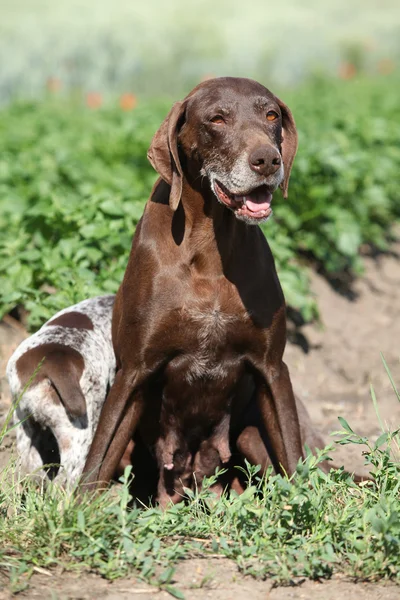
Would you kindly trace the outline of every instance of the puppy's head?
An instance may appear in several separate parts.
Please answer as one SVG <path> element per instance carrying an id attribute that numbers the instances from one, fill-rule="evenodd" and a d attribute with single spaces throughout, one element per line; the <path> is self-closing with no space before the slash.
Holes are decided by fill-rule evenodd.
<path id="1" fill-rule="evenodd" d="M 239 78 L 218 78 L 204 82 L 198 86 L 181 102 L 176 103 L 154 137 L 147 156 L 155 169 L 171 187 L 170 204 L 174 211 L 179 203 L 182 191 L 182 179 L 184 175 L 193 177 L 202 176 L 218 201 L 232 211 L 237 218 L 251 224 L 266 221 L 272 212 L 271 205 L 273 192 L 280 186 L 286 198 L 291 168 L 297 148 L 297 135 L 295 123 L 289 108 L 266 88 L 255 81 Z"/>

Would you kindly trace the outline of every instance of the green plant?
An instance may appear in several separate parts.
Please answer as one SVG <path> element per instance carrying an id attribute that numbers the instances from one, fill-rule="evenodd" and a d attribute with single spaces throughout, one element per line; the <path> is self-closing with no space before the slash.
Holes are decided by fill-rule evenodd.
<path id="1" fill-rule="evenodd" d="M 170 102 L 149 102 L 128 113 L 112 108 L 90 111 L 72 103 L 51 103 L 16 103 L 0 111 L 0 271 L 5 274 L 0 291 L 0 313 L 5 313 L 20 304 L 28 310 L 30 327 L 35 328 L 56 311 L 82 299 L 100 293 L 115 292 L 122 280 L 133 233 L 156 176 L 145 156 L 152 136 L 168 110 Z M 309 291 L 306 263 L 310 258 L 319 262 L 326 271 L 360 273 L 359 248 L 367 242 L 381 249 L 387 248 L 393 222 L 400 216 L 399 184 L 400 162 L 400 109 L 397 100 L 397 80 L 337 82 L 316 79 L 293 92 L 281 94 L 294 111 L 299 131 L 300 145 L 291 180 L 288 201 L 276 193 L 273 202 L 275 217 L 263 227 L 271 246 L 288 303 L 310 320 L 316 315 L 317 306 Z"/>

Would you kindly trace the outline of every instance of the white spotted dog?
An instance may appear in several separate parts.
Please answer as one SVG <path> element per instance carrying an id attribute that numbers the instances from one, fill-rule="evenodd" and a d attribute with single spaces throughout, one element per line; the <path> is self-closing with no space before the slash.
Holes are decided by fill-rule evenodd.
<path id="1" fill-rule="evenodd" d="M 115 378 L 116 364 L 111 338 L 111 320 L 115 295 L 109 295 L 86 300 L 59 312 L 36 333 L 21 343 L 8 362 L 7 374 L 15 407 L 14 423 L 23 422 L 16 428 L 17 448 L 24 471 L 37 474 L 42 478 L 53 480 L 69 486 L 76 483 L 81 474 L 105 398 Z M 29 384 L 31 378 L 41 361 L 43 361 L 36 375 Z"/>

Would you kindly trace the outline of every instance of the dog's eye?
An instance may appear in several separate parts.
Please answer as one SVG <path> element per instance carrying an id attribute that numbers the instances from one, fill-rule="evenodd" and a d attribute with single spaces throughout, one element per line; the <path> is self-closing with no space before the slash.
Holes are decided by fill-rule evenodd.
<path id="1" fill-rule="evenodd" d="M 273 121 L 277 119 L 278 117 L 278 115 L 275 111 L 271 110 L 272 111 L 268 111 L 266 116 L 268 121 Z"/>
<path id="2" fill-rule="evenodd" d="M 210 121 L 211 123 L 220 125 L 221 124 L 225 124 L 225 119 L 220 115 L 216 115 L 210 119 Z"/>

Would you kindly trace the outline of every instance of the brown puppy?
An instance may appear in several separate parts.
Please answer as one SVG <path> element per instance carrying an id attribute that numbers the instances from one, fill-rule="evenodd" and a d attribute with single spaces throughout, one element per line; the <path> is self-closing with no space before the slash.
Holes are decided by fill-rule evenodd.
<path id="1" fill-rule="evenodd" d="M 202 83 L 181 102 L 176 103 L 154 137 L 148 157 L 161 177 L 156 183 L 135 234 L 127 270 L 116 299 L 113 318 L 113 339 L 118 369 L 115 382 L 106 401 L 84 471 L 86 482 L 91 488 L 109 482 L 129 440 L 138 427 L 145 444 L 150 447 L 161 439 L 168 448 L 168 433 L 175 432 L 188 448 L 181 448 L 183 456 L 195 456 L 202 442 L 211 438 L 226 416 L 242 412 L 255 393 L 262 420 L 269 442 L 269 454 L 276 470 L 292 473 L 303 454 L 297 410 L 287 367 L 282 360 L 286 339 L 286 315 L 284 299 L 268 244 L 258 225 L 271 215 L 272 194 L 280 185 L 286 197 L 291 167 L 297 147 L 297 135 L 293 118 L 287 106 L 262 85 L 249 79 L 221 78 Z M 184 457 L 178 469 L 186 470 Z"/>
<path id="2" fill-rule="evenodd" d="M 160 474 L 157 495 L 158 502 L 164 507 L 169 503 L 176 503 L 182 500 L 184 496 L 184 487 L 201 489 L 204 478 L 213 476 L 217 468 L 226 470 L 211 488 L 217 495 L 221 494 L 224 488 L 231 488 L 240 493 L 244 491 L 246 483 L 244 474 L 237 470 L 236 466 L 244 466 L 244 458 L 251 464 L 261 466 L 260 475 L 264 474 L 269 466 L 274 466 L 269 454 L 270 444 L 254 397 L 247 407 L 238 422 L 232 425 L 229 432 L 229 422 L 224 421 L 222 427 L 218 428 L 211 437 L 202 441 L 195 456 L 191 457 L 187 452 L 185 456 L 185 464 L 175 469 L 169 468 L 165 472 L 165 467 L 171 465 L 163 465 L 159 456 Z M 325 447 L 324 441 L 314 428 L 307 410 L 300 398 L 296 395 L 295 399 L 299 417 L 302 447 L 307 445 L 313 453 Z M 324 461 L 319 464 L 321 469 L 328 472 L 332 466 L 329 462 Z M 180 456 L 179 450 L 174 456 Z M 232 446 L 232 456 L 229 450 Z"/>
<path id="3" fill-rule="evenodd" d="M 184 435 L 178 436 L 178 429 L 169 430 L 166 437 L 162 437 L 157 441 L 156 448 L 157 462 L 159 470 L 159 477 L 157 499 L 160 505 L 164 506 L 170 502 L 177 503 L 184 497 L 184 487 L 201 489 L 203 478 L 213 476 L 217 467 L 227 467 L 231 458 L 230 443 L 230 418 L 226 415 L 208 438 L 202 440 L 195 454 L 192 453 Z M 213 488 L 217 494 L 221 494 L 223 490 L 222 484 L 218 482 Z M 250 444 L 252 444 L 253 436 L 251 436 Z"/>
<path id="4" fill-rule="evenodd" d="M 195 455 L 191 455 L 185 444 L 185 439 L 179 440 L 175 431 L 169 432 L 165 439 L 161 437 L 156 444 L 156 456 L 144 446 L 140 436 L 136 436 L 136 443 L 131 442 L 121 462 L 125 461 L 124 466 L 132 464 L 135 476 L 131 491 L 134 497 L 145 504 L 156 499 L 162 507 L 182 501 L 185 497 L 185 487 L 193 490 L 202 488 L 204 478 L 213 476 L 217 468 L 224 469 L 211 489 L 218 497 L 226 489 L 233 489 L 239 493 L 243 492 L 247 484 L 247 477 L 237 466 L 245 467 L 245 458 L 252 464 L 261 466 L 259 474 L 263 475 L 268 467 L 273 465 L 268 452 L 269 444 L 256 402 L 254 397 L 238 421 L 230 427 L 226 419 L 211 437 L 202 441 Z M 314 428 L 309 415 L 302 401 L 296 395 L 296 401 L 299 417 L 302 445 L 306 445 L 314 452 L 325 447 L 324 441 Z M 335 467 L 325 460 L 319 466 L 326 472 Z M 170 460 L 172 455 L 173 465 L 164 462 L 167 455 Z M 355 475 L 356 480 L 363 480 Z"/>

